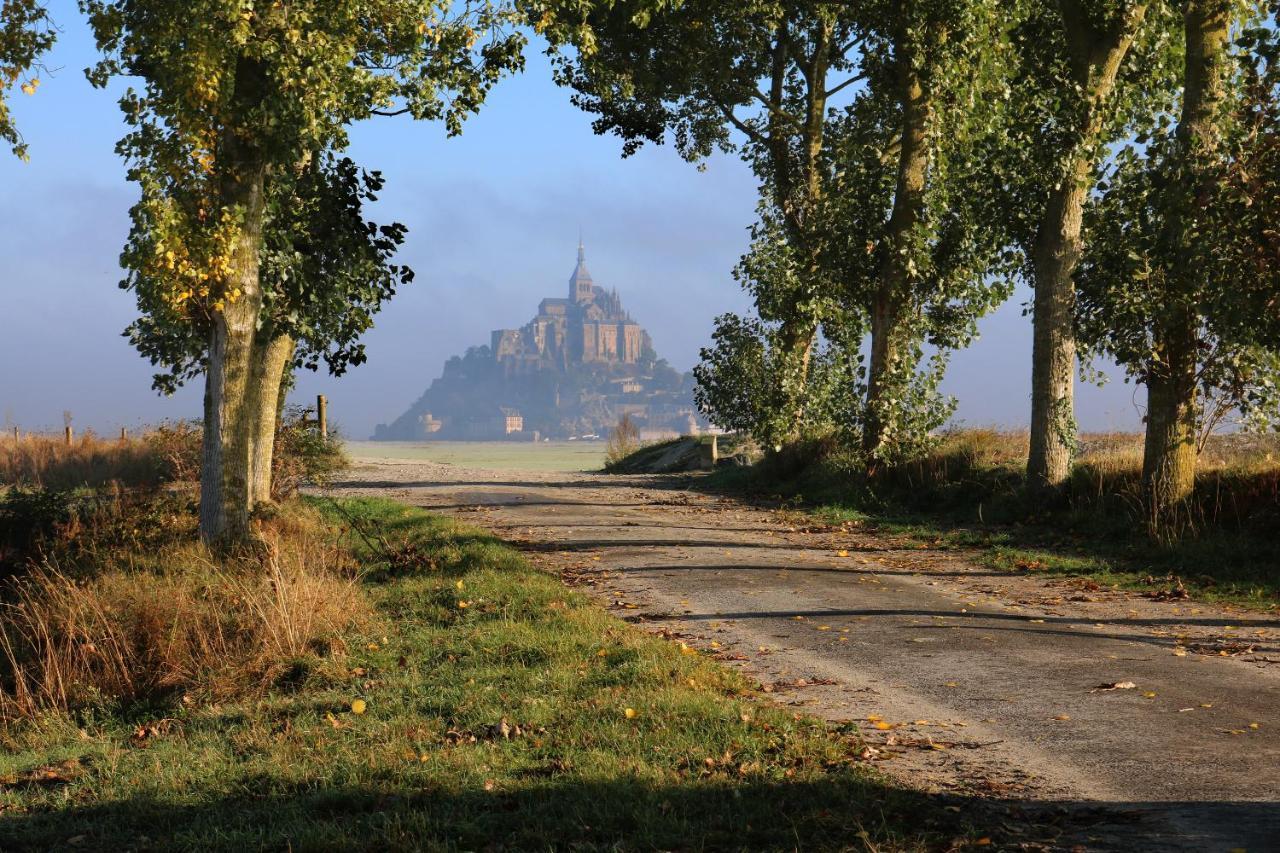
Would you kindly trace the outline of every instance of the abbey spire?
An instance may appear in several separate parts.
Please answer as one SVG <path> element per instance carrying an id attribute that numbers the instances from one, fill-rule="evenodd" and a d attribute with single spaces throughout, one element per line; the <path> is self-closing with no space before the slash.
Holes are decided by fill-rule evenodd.
<path id="1" fill-rule="evenodd" d="M 570 302 L 579 303 L 590 301 L 594 295 L 592 278 L 585 264 L 585 251 L 581 236 L 578 247 L 577 262 L 570 280 L 569 293 Z"/>

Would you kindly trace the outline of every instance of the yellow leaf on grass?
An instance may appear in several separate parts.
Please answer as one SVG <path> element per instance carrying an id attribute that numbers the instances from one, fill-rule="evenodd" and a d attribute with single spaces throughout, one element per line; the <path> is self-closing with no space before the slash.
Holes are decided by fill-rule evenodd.
<path id="1" fill-rule="evenodd" d="M 624 716 L 628 719 L 634 719 L 638 716 L 638 712 L 634 708 L 627 707 L 624 711 Z"/>
<path id="2" fill-rule="evenodd" d="M 878 721 L 873 724 L 873 727 L 879 730 L 888 730 L 893 728 L 893 724 L 883 721 Z"/>

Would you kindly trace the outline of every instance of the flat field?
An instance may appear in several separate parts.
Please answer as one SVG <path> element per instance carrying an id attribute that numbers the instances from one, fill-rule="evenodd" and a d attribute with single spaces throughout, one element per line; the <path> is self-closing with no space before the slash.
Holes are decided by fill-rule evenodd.
<path id="1" fill-rule="evenodd" d="M 347 453 L 357 459 L 428 461 L 473 469 L 495 469 L 525 471 L 566 472 L 601 470 L 605 461 L 606 446 L 604 441 L 492 442 L 390 442 L 346 441 Z"/>

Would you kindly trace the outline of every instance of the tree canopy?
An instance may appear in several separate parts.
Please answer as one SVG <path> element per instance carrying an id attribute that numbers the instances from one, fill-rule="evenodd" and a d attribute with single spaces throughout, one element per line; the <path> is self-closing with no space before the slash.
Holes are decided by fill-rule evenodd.
<path id="1" fill-rule="evenodd" d="M 9 144 L 14 154 L 25 161 L 29 151 L 15 124 L 6 98 L 12 87 L 16 86 L 27 96 L 34 96 L 42 82 L 35 72 L 40 68 L 40 57 L 52 47 L 56 39 L 56 32 L 44 6 L 37 0 L 4 0 L 0 5 L 0 139 Z"/>

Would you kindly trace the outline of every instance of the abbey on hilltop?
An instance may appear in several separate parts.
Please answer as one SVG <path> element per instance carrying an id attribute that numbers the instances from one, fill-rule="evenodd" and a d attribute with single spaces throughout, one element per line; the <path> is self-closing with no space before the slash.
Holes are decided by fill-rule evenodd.
<path id="1" fill-rule="evenodd" d="M 540 302 L 537 315 L 521 328 L 492 331 L 490 346 L 473 347 L 463 356 L 450 358 L 441 375 L 411 407 L 391 424 L 379 424 L 374 440 L 469 440 L 562 438 L 604 434 L 625 414 L 631 416 L 646 437 L 696 433 L 706 426 L 694 407 L 692 375 L 679 373 L 656 356 L 648 333 L 625 311 L 616 290 L 607 291 L 595 284 L 586 266 L 584 246 L 579 241 L 577 263 L 569 280 L 567 297 L 547 297 Z"/>
<path id="2" fill-rule="evenodd" d="M 491 350 L 495 358 L 509 374 L 530 373 L 551 364 L 564 367 L 588 363 L 638 365 L 652 350 L 649 336 L 623 309 L 616 289 L 608 292 L 595 285 L 585 264 L 585 250 L 579 242 L 577 264 L 569 281 L 568 298 L 546 298 L 541 301 L 537 316 L 519 330 L 495 330 L 492 334 Z"/>

